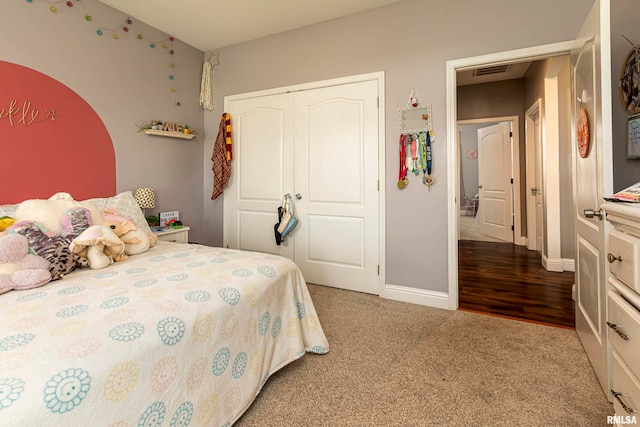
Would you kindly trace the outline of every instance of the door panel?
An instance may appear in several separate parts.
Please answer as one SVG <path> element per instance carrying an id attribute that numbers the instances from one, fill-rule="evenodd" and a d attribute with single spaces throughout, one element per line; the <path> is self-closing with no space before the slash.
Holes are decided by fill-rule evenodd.
<path id="1" fill-rule="evenodd" d="M 610 56 L 609 0 L 596 0 L 577 38 L 575 47 L 571 53 L 572 77 L 572 119 L 573 135 L 572 148 L 577 154 L 576 128 L 577 114 L 581 106 L 585 108 L 589 122 L 590 149 L 586 158 L 576 155 L 572 156 L 574 164 L 575 228 L 577 242 L 576 265 L 576 330 L 603 390 L 608 394 L 609 383 L 605 320 L 606 316 L 606 270 L 605 263 L 607 222 L 597 217 L 587 218 L 583 212 L 587 209 L 599 210 L 603 196 L 612 193 L 611 131 L 611 101 L 612 96 L 610 66 L 607 59 Z"/>
<path id="2" fill-rule="evenodd" d="M 371 293 L 379 293 L 377 271 L 379 259 L 378 248 L 378 135 L 377 82 L 371 81 L 296 93 L 295 105 L 296 125 L 295 131 L 296 147 L 296 165 L 309 165 L 296 169 L 295 190 L 302 198 L 295 201 L 298 214 L 309 219 L 296 229 L 295 259 L 308 282 Z"/>
<path id="3" fill-rule="evenodd" d="M 284 94 L 257 98 L 229 101 L 228 110 L 232 118 L 232 136 L 234 147 L 234 158 L 229 186 L 225 194 L 225 222 L 226 244 L 231 248 L 272 253 L 293 259 L 293 246 L 286 244 L 278 246 L 275 242 L 273 227 L 277 220 L 277 208 L 281 204 L 283 195 L 293 187 L 293 101 L 290 95 Z"/>
<path id="4" fill-rule="evenodd" d="M 308 282 L 375 294 L 379 293 L 378 265 L 379 261 L 378 143 L 378 82 L 374 80 L 298 92 L 230 101 L 227 110 L 231 114 L 234 146 L 234 159 L 229 187 L 225 194 L 225 242 L 229 247 L 277 254 L 294 260 Z M 273 227 L 277 220 L 277 209 L 285 192 L 294 195 L 294 207 L 299 223 L 280 246 L 275 244 Z"/>
<path id="5" fill-rule="evenodd" d="M 513 217 L 512 194 L 512 166 L 511 131 L 509 122 L 504 122 L 478 130 L 479 201 L 479 229 L 480 233 L 509 242 L 513 242 Z"/>

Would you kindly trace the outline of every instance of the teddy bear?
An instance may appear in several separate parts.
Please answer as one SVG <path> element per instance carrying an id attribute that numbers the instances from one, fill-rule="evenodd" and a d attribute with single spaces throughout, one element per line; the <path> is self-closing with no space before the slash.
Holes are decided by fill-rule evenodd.
<path id="1" fill-rule="evenodd" d="M 118 237 L 110 227 L 102 225 L 93 225 L 88 228 L 72 241 L 69 247 L 71 252 L 87 259 L 91 269 L 98 269 L 105 268 L 113 262 L 125 261 L 129 257 L 124 253 L 125 246 L 124 242 Z"/>
<path id="2" fill-rule="evenodd" d="M 14 289 L 17 290 L 29 289 L 41 286 L 47 283 L 51 280 L 51 275 L 49 271 L 49 262 L 40 256 L 29 253 L 29 247 L 28 240 L 23 236 L 19 234 L 9 234 L 0 238 L 0 294 L 7 292 Z"/>

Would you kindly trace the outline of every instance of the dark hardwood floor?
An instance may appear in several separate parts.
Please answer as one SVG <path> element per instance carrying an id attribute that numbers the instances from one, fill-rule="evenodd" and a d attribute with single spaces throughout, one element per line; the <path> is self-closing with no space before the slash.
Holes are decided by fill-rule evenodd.
<path id="1" fill-rule="evenodd" d="M 506 243 L 497 243 L 463 240 L 459 240 L 459 307 L 463 309 L 567 327 L 575 327 L 574 318 L 574 303 L 571 297 L 571 290 L 574 280 L 574 272 L 548 272 L 542 266 L 539 254 L 524 247 Z"/>

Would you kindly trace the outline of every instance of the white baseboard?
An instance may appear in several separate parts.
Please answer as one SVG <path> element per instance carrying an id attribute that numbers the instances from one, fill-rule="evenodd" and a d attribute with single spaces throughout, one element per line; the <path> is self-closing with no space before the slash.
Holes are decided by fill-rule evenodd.
<path id="1" fill-rule="evenodd" d="M 563 267 L 564 271 L 575 272 L 575 260 L 573 259 L 563 259 Z"/>
<path id="2" fill-rule="evenodd" d="M 448 293 L 435 291 L 385 284 L 379 297 L 381 297 L 393 300 L 427 306 L 435 308 L 446 309 L 451 309 L 449 303 L 449 297 Z"/>
<path id="3" fill-rule="evenodd" d="M 566 271 L 573 272 L 575 271 L 575 260 L 571 259 L 556 258 L 552 259 L 542 255 L 542 265 L 547 271 L 560 272 Z"/>

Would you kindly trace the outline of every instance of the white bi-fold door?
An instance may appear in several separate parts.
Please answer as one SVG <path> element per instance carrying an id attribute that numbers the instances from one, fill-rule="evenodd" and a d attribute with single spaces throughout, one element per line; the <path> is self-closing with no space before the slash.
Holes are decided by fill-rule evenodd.
<path id="1" fill-rule="evenodd" d="M 379 293 L 378 269 L 379 259 L 378 125 L 378 81 L 370 80 L 316 89 L 228 101 L 227 108 L 232 120 L 234 159 L 232 163 L 232 177 L 225 195 L 225 233 L 227 247 L 278 254 L 294 260 L 308 282 L 375 294 Z M 285 193 L 292 194 L 299 224 L 280 246 L 276 245 L 273 227 L 277 220 L 277 209 Z"/>

